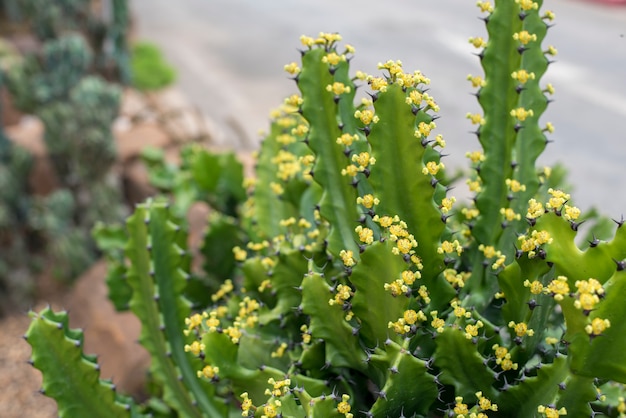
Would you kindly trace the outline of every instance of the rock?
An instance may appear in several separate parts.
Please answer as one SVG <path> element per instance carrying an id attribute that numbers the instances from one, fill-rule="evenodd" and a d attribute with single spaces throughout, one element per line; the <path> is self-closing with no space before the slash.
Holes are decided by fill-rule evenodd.
<path id="1" fill-rule="evenodd" d="M 13 101 L 5 86 L 0 89 L 0 103 L 1 117 L 0 124 L 5 127 L 15 125 L 19 123 L 22 117 L 22 113 L 13 106 Z"/>
<path id="2" fill-rule="evenodd" d="M 130 312 L 117 313 L 108 298 L 108 290 L 105 282 L 106 270 L 106 261 L 99 261 L 76 281 L 75 286 L 68 298 L 67 305 L 70 318 L 70 327 L 84 329 L 85 337 L 84 353 L 97 354 L 102 378 L 111 378 L 121 392 L 140 397 L 144 395 L 146 374 L 150 361 L 150 357 L 147 351 L 137 342 L 140 334 L 141 326 L 139 320 Z"/>
<path id="3" fill-rule="evenodd" d="M 138 158 L 144 148 L 149 147 L 166 148 L 170 143 L 170 137 L 158 124 L 150 122 L 144 122 L 136 125 L 132 125 L 123 129 L 115 129 L 114 132 L 118 154 L 118 160 L 123 164 L 128 163 L 131 159 Z"/>

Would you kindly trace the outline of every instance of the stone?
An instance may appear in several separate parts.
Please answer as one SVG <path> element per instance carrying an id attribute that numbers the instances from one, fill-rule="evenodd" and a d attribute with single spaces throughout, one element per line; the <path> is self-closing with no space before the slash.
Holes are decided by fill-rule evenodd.
<path id="1" fill-rule="evenodd" d="M 150 122 L 146 122 L 130 126 L 123 129 L 115 129 L 114 132 L 118 154 L 118 160 L 123 164 L 127 163 L 129 160 L 140 157 L 142 150 L 147 147 L 166 148 L 170 142 L 170 137 L 158 124 Z"/>
<path id="2" fill-rule="evenodd" d="M 84 352 L 88 354 L 96 354 L 101 368 L 101 378 L 111 378 L 121 392 L 140 397 L 144 396 L 146 372 L 149 366 L 150 358 L 149 354 L 138 342 L 141 329 L 141 324 L 132 312 L 116 312 L 113 305 L 108 298 L 108 289 L 105 282 L 106 272 L 106 262 L 102 260 L 94 265 L 77 280 L 68 298 L 67 303 L 71 328 L 83 328 L 85 336 Z"/>
<path id="3" fill-rule="evenodd" d="M 14 107 L 12 99 L 5 86 L 0 89 L 0 111 L 2 119 L 0 121 L 1 126 L 5 127 L 14 125 L 18 124 L 23 116 L 21 112 Z"/>

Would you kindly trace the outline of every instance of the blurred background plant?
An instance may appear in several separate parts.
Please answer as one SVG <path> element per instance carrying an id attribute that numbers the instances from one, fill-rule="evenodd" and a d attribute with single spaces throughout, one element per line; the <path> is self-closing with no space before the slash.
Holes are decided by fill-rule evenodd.
<path id="1" fill-rule="evenodd" d="M 144 91 L 158 90 L 173 83 L 176 77 L 176 71 L 165 60 L 160 50 L 155 44 L 144 42 L 139 42 L 132 45 L 131 63 L 132 73 L 132 84 L 138 89 Z"/>
<path id="2" fill-rule="evenodd" d="M 30 302 L 33 292 L 35 274 L 50 262 L 54 276 L 69 283 L 90 265 L 99 254 L 89 233 L 96 219 L 120 220 L 125 212 L 120 190 L 119 178 L 111 171 L 117 155 L 111 126 L 118 113 L 123 85 L 130 81 L 130 64 L 127 44 L 128 8 L 125 0 L 95 2 L 88 0 L 41 1 L 37 0 L 2 0 L 0 4 L 0 20 L 8 34 L 17 33 L 30 37 L 31 41 L 24 52 L 19 52 L 4 41 L 0 50 L 0 80 L 8 92 L 12 105 L 20 111 L 37 117 L 43 122 L 45 148 L 59 186 L 47 196 L 32 195 L 28 181 L 33 162 L 27 152 L 14 145 L 0 132 L 0 169 L 3 193 L 0 202 L 3 220 L 0 224 L 0 293 L 19 306 Z M 0 310 L 11 309 L 7 302 Z"/>

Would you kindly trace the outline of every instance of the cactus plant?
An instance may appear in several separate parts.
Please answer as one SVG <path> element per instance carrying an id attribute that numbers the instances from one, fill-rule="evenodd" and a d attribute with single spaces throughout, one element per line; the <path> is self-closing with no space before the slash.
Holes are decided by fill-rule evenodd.
<path id="1" fill-rule="evenodd" d="M 555 186 L 548 170 L 537 170 L 536 161 L 553 126 L 537 125 L 553 88 L 539 83 L 556 49 L 541 45 L 554 13 L 541 11 L 541 0 L 478 2 L 490 39 L 471 38 L 486 74 L 469 77 L 484 113 L 469 115 L 483 150 L 468 153 L 474 171 L 467 183 L 476 196 L 465 208 L 448 193 L 441 150 L 446 142 L 436 131 L 437 104 L 426 90 L 430 80 L 419 72 L 405 72 L 399 60 L 380 63 L 381 76 L 348 72 L 354 47 L 339 47 L 340 35 L 323 32 L 318 38 L 302 37 L 302 62 L 285 65 L 301 93 L 287 98 L 283 108 L 273 113 L 271 129 L 259 151 L 256 181 L 248 181 L 249 197 L 231 220 L 247 244 L 231 247 L 237 265 L 206 304 L 192 311 L 188 286 L 192 279 L 185 230 L 174 209 L 160 199 L 137 206 L 124 231 L 104 228 L 114 260 L 110 292 L 121 295 L 143 324 L 141 342 L 153 354 L 152 373 L 163 391 L 163 398 L 178 416 L 317 417 L 559 417 L 624 416 L 626 371 L 623 292 L 626 285 L 626 233 L 621 219 L 610 239 L 591 238 L 587 246 L 577 246 L 577 234 L 583 218 L 566 193 Z M 63 370 L 58 365 L 84 361 L 76 347 L 59 350 L 59 361 L 46 360 L 47 334 L 80 335 L 67 327 L 66 314 L 37 313 L 25 337 L 32 343 L 34 366 L 44 371 L 44 389 L 53 387 Z M 92 377 L 90 396 L 55 396 L 62 414 L 100 395 L 103 383 Z M 218 180 L 186 175 L 187 186 L 201 188 Z M 190 161 L 213 161 L 204 150 L 193 148 Z M 369 84 L 369 98 L 355 104 L 356 89 Z M 234 232 L 224 229 L 224 241 Z M 213 219 L 207 234 L 215 233 Z M 205 164 L 204 176 L 213 170 Z"/>

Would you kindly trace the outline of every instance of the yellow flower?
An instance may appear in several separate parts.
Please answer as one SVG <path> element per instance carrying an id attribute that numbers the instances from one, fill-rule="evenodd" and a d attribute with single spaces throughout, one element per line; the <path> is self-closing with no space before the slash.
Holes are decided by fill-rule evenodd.
<path id="1" fill-rule="evenodd" d="M 467 80 L 471 81 L 472 87 L 483 87 L 487 84 L 481 76 L 472 76 L 470 73 L 467 77 Z"/>
<path id="2" fill-rule="evenodd" d="M 287 64 L 284 66 L 284 70 L 290 74 L 295 75 L 299 74 L 301 70 L 299 66 L 298 66 L 296 62 L 292 62 L 292 63 Z"/>
<path id="3" fill-rule="evenodd" d="M 544 292 L 551 293 L 555 300 L 559 301 L 563 300 L 564 296 L 568 295 L 570 292 L 569 283 L 568 285 L 567 277 L 563 276 L 559 276 L 550 282 Z"/>
<path id="4" fill-rule="evenodd" d="M 527 324 L 523 322 L 517 323 L 513 322 L 515 321 L 510 321 L 508 325 L 510 327 L 508 328 L 513 328 L 515 332 L 518 337 L 523 337 L 527 335 L 529 336 L 533 336 L 534 335 L 534 331 L 533 330 L 528 328 Z"/>
<path id="5" fill-rule="evenodd" d="M 521 9 L 525 11 L 532 10 L 537 10 L 539 5 L 535 2 L 531 0 L 515 0 L 515 3 L 519 5 Z"/>
<path id="6" fill-rule="evenodd" d="M 476 5 L 480 8 L 481 12 L 486 12 L 490 13 L 493 11 L 493 7 L 489 1 L 477 1 Z"/>
<path id="7" fill-rule="evenodd" d="M 201 352 L 205 349 L 205 345 L 197 341 L 193 341 L 192 344 L 186 344 L 184 347 L 184 351 L 187 352 L 191 352 L 194 356 L 199 356 Z"/>
<path id="8" fill-rule="evenodd" d="M 338 404 L 337 409 L 338 412 L 347 416 L 350 415 L 350 416 L 353 414 L 349 414 L 351 409 L 351 407 L 349 403 L 348 402 L 350 398 L 350 396 L 346 394 L 342 394 L 342 401 Z"/>
<path id="9" fill-rule="evenodd" d="M 525 121 L 528 116 L 532 117 L 534 114 L 533 109 L 527 110 L 521 107 L 511 110 L 510 114 L 521 122 Z"/>
<path id="10" fill-rule="evenodd" d="M 201 369 L 203 370 L 197 372 L 197 376 L 200 378 L 205 377 L 203 378 L 213 379 L 219 372 L 219 368 L 208 365 Z M 242 407 L 243 409 L 243 404 Z"/>
<path id="11" fill-rule="evenodd" d="M 368 125 L 373 122 L 373 123 L 377 123 L 379 120 L 378 116 L 375 116 L 373 111 L 368 109 L 362 111 L 361 110 L 357 110 L 354 114 L 355 118 L 359 119 L 363 124 Z"/>
<path id="12" fill-rule="evenodd" d="M 521 70 L 516 71 L 511 74 L 512 78 L 513 78 L 518 81 L 522 84 L 524 84 L 529 80 L 534 80 L 535 78 L 535 74 L 534 72 L 530 72 L 530 73 L 523 69 L 519 69 Z"/>
<path id="13" fill-rule="evenodd" d="M 330 52 L 322 58 L 322 62 L 327 63 L 331 65 L 336 65 L 343 61 L 347 60 L 346 59 L 345 55 L 339 55 L 335 52 Z"/>
<path id="14" fill-rule="evenodd" d="M 469 39 L 469 43 L 473 45 L 476 48 L 482 48 L 486 46 L 487 44 L 487 42 L 481 37 L 475 37 L 477 38 L 472 37 L 470 38 Z"/>
<path id="15" fill-rule="evenodd" d="M 533 42 L 537 40 L 537 35 L 535 34 L 531 34 L 527 31 L 524 30 L 514 34 L 512 38 L 518 41 L 523 45 L 527 45 L 528 43 Z"/>
<path id="16" fill-rule="evenodd" d="M 336 95 L 340 95 L 344 93 L 350 93 L 351 89 L 350 86 L 347 86 L 343 83 L 339 82 L 335 82 L 331 85 L 327 85 L 325 89 L 329 92 L 333 92 Z"/>
<path id="17" fill-rule="evenodd" d="M 466 118 L 470 120 L 472 124 L 477 125 L 484 125 L 486 122 L 482 115 L 478 113 L 473 114 L 471 113 L 467 113 Z"/>
<path id="18" fill-rule="evenodd" d="M 611 326 L 609 319 L 594 318 L 589 325 L 585 326 L 585 331 L 592 336 L 597 336 L 602 334 L 605 330 Z"/>
<path id="19" fill-rule="evenodd" d="M 430 160 L 422 170 L 423 175 L 428 175 L 428 174 L 432 175 L 436 175 L 439 171 L 441 169 L 445 168 L 444 164 L 442 163 L 438 163 Z"/>
<path id="20" fill-rule="evenodd" d="M 354 141 L 358 141 L 359 139 L 358 135 L 354 134 L 355 135 L 351 135 L 347 133 L 346 133 L 342 135 L 336 140 L 337 144 L 342 144 L 346 146 L 351 146 Z"/>
<path id="21" fill-rule="evenodd" d="M 367 194 L 362 197 L 358 197 L 357 200 L 357 204 L 362 204 L 365 208 L 370 209 L 374 206 L 380 204 L 380 199 L 376 198 L 371 194 Z"/>
<path id="22" fill-rule="evenodd" d="M 369 229 L 370 228 L 365 228 L 360 225 L 355 228 L 355 233 L 356 231 L 359 236 L 359 240 L 364 243 L 369 244 L 373 242 L 374 235 L 373 234 L 373 230 Z"/>
<path id="23" fill-rule="evenodd" d="M 478 334 L 478 330 L 484 326 L 484 324 L 480 320 L 475 323 L 477 324 L 470 324 L 466 325 L 465 330 L 465 337 L 468 339 L 472 339 L 472 338 L 477 336 Z"/>
<path id="24" fill-rule="evenodd" d="M 431 130 L 436 128 L 436 124 L 434 122 L 426 123 L 422 121 L 418 124 L 418 128 L 413 135 L 417 138 L 421 138 L 430 136 Z"/>

